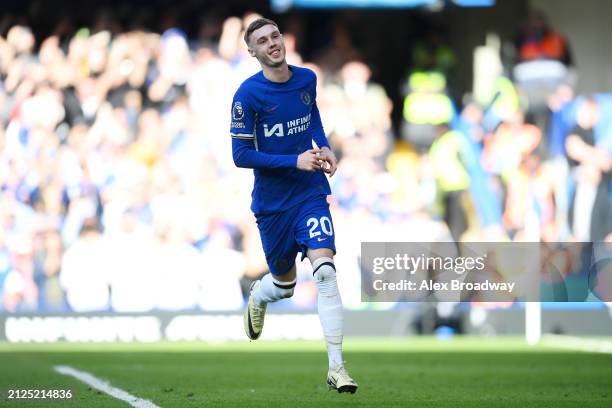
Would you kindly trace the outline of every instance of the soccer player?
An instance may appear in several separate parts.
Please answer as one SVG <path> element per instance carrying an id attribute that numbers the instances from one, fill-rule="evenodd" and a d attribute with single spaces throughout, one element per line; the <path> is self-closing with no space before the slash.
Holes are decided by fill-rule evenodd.
<path id="1" fill-rule="evenodd" d="M 245 80 L 236 92 L 232 103 L 231 126 L 233 158 L 237 167 L 254 169 L 255 177 L 251 208 L 255 215 L 270 273 L 252 284 L 248 304 L 244 317 L 245 332 L 250 339 L 255 340 L 261 335 L 267 304 L 293 295 L 296 279 L 295 259 L 298 252 L 302 253 L 301 261 L 308 256 L 313 268 L 313 276 L 318 289 L 317 307 L 327 346 L 329 365 L 327 380 L 329 387 L 338 391 L 354 393 L 358 386 L 344 368 L 342 353 L 343 326 L 342 303 L 337 284 L 333 257 L 335 253 L 334 231 L 327 198 L 331 191 L 325 173 L 334 176 L 337 163 L 325 136 L 316 102 L 316 76 L 311 70 L 286 64 L 283 37 L 274 21 L 262 18 L 251 23 L 244 34 L 249 53 L 259 61 L 263 70 Z"/>

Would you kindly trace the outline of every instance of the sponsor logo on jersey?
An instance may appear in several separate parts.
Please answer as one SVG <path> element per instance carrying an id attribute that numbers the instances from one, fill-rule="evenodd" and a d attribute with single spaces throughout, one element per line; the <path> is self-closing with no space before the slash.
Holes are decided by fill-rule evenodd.
<path id="1" fill-rule="evenodd" d="M 265 137 L 269 137 L 273 136 L 282 137 L 286 135 L 292 135 L 303 132 L 309 129 L 310 125 L 311 114 L 309 113 L 308 115 L 291 120 L 284 123 L 277 123 L 271 126 L 271 127 L 267 124 L 263 123 L 263 128 Z"/>
<path id="2" fill-rule="evenodd" d="M 244 111 L 240 101 L 236 101 L 232 109 L 232 116 L 235 121 L 239 121 L 243 119 L 244 117 Z"/>
<path id="3" fill-rule="evenodd" d="M 269 137 L 273 136 L 282 137 L 284 136 L 284 131 L 283 124 L 281 123 L 276 123 L 278 124 L 274 124 L 270 129 L 267 124 L 263 124 L 264 134 L 265 137 Z"/>
<path id="4" fill-rule="evenodd" d="M 287 134 L 290 135 L 295 134 L 306 131 L 310 126 L 311 113 L 307 114 L 307 115 L 287 122 L 286 125 L 288 129 Z"/>

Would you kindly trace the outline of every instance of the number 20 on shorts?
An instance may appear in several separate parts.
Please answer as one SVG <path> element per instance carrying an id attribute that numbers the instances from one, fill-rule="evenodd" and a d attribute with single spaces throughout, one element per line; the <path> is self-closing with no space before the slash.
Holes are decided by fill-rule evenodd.
<path id="1" fill-rule="evenodd" d="M 327 216 L 324 216 L 319 219 L 312 217 L 307 220 L 307 225 L 309 228 L 309 233 L 310 239 L 321 235 L 321 230 L 325 234 L 329 236 L 333 236 L 333 229 L 331 221 Z M 320 225 L 320 231 L 318 229 Z"/>

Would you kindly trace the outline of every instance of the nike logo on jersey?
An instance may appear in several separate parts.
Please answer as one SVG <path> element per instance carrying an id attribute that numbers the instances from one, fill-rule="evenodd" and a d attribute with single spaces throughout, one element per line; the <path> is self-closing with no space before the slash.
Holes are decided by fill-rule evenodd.
<path id="1" fill-rule="evenodd" d="M 325 238 L 318 237 L 317 240 L 319 242 L 325 241 L 327 238 L 323 237 Z"/>
<path id="2" fill-rule="evenodd" d="M 277 104 L 277 105 L 266 107 L 265 106 L 264 111 L 269 113 L 275 111 L 280 105 Z"/>

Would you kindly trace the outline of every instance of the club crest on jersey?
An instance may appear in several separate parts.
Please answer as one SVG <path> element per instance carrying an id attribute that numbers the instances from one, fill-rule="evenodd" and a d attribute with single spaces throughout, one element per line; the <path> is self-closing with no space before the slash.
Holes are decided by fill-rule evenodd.
<path id="1" fill-rule="evenodd" d="M 301 98 L 302 102 L 306 105 L 310 105 L 311 103 L 311 98 L 310 94 L 306 91 L 303 91 L 301 94 Z"/>
<path id="2" fill-rule="evenodd" d="M 242 107 L 241 102 L 237 101 L 234 104 L 232 111 L 232 116 L 234 120 L 238 121 L 243 119 L 244 115 L 244 111 Z"/>

